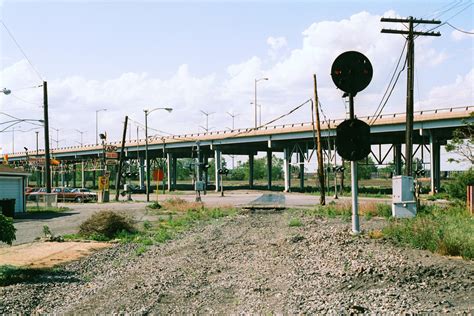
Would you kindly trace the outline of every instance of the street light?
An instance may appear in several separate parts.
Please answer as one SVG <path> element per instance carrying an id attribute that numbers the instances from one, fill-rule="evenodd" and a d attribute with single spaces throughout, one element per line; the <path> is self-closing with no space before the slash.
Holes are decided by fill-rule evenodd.
<path id="1" fill-rule="evenodd" d="M 105 108 L 101 109 L 95 111 L 96 113 L 96 134 L 95 132 L 96 136 L 96 145 L 98 145 L 98 136 L 99 132 L 98 131 L 98 113 L 102 111 L 107 111 L 107 109 Z"/>
<path id="2" fill-rule="evenodd" d="M 254 116 L 255 122 L 255 128 L 259 127 L 257 125 L 257 84 L 259 81 L 266 80 L 270 80 L 267 78 L 261 78 L 259 79 L 255 79 L 255 91 L 254 108 L 255 118 Z"/>
<path id="3" fill-rule="evenodd" d="M 207 134 L 209 131 L 208 120 L 209 116 L 215 113 L 216 112 L 206 112 L 202 110 L 199 111 L 204 114 L 206 117 L 206 127 L 204 128 Z"/>
<path id="4" fill-rule="evenodd" d="M 262 126 L 262 117 L 261 112 L 262 106 L 261 104 L 257 104 L 258 112 L 258 116 L 259 126 Z M 251 102 L 249 103 L 253 105 L 254 103 L 255 102 Z"/>
<path id="5" fill-rule="evenodd" d="M 57 134 L 57 137 L 55 141 L 56 141 L 56 147 L 58 150 L 59 146 L 59 131 L 62 129 L 58 128 L 51 127 L 51 129 L 55 130 Z"/>
<path id="6" fill-rule="evenodd" d="M 4 95 L 9 95 L 11 92 L 11 90 L 4 88 L 2 89 L 2 93 L 6 94 Z"/>
<path id="7" fill-rule="evenodd" d="M 75 129 L 75 132 L 76 130 L 79 134 L 80 132 L 81 138 L 80 145 L 83 146 L 83 134 L 87 131 L 82 131 L 78 129 Z"/>
<path id="8" fill-rule="evenodd" d="M 144 108 L 145 118 L 145 151 L 146 171 L 146 194 L 147 202 L 149 202 L 149 197 L 150 177 L 150 172 L 148 154 L 148 135 L 147 118 L 149 114 L 157 110 L 165 110 L 171 113 L 173 109 L 168 107 L 159 107 L 151 110 L 145 109 Z M 164 152 L 164 148 L 163 146 L 163 150 Z"/>

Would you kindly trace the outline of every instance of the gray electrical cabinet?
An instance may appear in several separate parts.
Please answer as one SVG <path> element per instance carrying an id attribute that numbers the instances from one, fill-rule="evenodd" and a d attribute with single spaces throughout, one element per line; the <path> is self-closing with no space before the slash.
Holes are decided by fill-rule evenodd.
<path id="1" fill-rule="evenodd" d="M 407 176 L 394 176 L 392 179 L 392 216 L 399 218 L 407 218 L 416 216 L 416 206 L 415 191 L 413 177 Z"/>

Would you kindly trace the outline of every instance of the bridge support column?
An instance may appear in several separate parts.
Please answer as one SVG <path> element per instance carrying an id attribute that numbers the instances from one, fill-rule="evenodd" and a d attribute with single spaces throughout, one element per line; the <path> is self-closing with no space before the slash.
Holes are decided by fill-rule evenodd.
<path id="1" fill-rule="evenodd" d="M 145 188 L 145 173 L 144 158 L 140 157 L 138 160 L 139 168 L 139 178 L 140 188 L 143 189 Z"/>
<path id="2" fill-rule="evenodd" d="M 92 187 L 95 188 L 96 186 L 96 172 L 97 171 L 93 170 L 93 176 L 92 183 L 93 181 Z"/>
<path id="3" fill-rule="evenodd" d="M 173 154 L 171 153 L 167 153 L 167 161 L 166 159 L 167 167 L 167 190 L 170 191 L 172 190 L 172 186 L 173 168 L 173 164 L 172 166 L 173 158 Z"/>
<path id="4" fill-rule="evenodd" d="M 221 150 L 219 149 L 215 149 L 214 151 L 214 155 L 215 173 L 215 192 L 219 192 L 221 183 L 221 178 L 219 174 L 219 169 L 223 168 L 222 167 L 221 154 Z"/>
<path id="5" fill-rule="evenodd" d="M 430 134 L 430 167 L 431 171 L 430 172 L 431 194 L 437 193 L 440 187 L 440 146 L 439 142 L 432 131 Z"/>
<path id="6" fill-rule="evenodd" d="M 172 190 L 176 190 L 177 182 L 177 157 L 173 157 L 172 160 Z"/>
<path id="7" fill-rule="evenodd" d="M 394 152 L 394 159 L 395 171 L 395 175 L 401 175 L 402 173 L 402 167 L 401 148 L 401 144 L 394 144 L 394 148 L 393 146 Z"/>
<path id="8" fill-rule="evenodd" d="M 249 188 L 252 189 L 254 185 L 254 156 L 255 155 L 251 154 L 249 156 Z"/>
<path id="9" fill-rule="evenodd" d="M 76 169 L 76 164 L 74 161 L 73 166 L 73 187 L 76 188 L 76 174 L 77 168 Z"/>
<path id="10" fill-rule="evenodd" d="M 290 164 L 291 156 L 290 149 L 288 148 L 284 148 L 284 159 L 283 163 L 284 175 L 284 192 L 290 192 L 291 183 Z"/>
<path id="11" fill-rule="evenodd" d="M 299 155 L 299 167 L 300 187 L 301 191 L 304 191 L 304 154 L 300 152 L 299 151 L 298 157 Z"/>
<path id="12" fill-rule="evenodd" d="M 209 177 L 208 168 L 204 168 L 204 179 L 203 179 L 205 183 L 205 187 L 204 194 L 207 194 L 207 190 L 209 182 Z M 209 158 L 207 153 L 206 152 L 203 156 L 203 162 L 205 166 L 208 165 Z"/>
<path id="13" fill-rule="evenodd" d="M 269 150 L 267 152 L 267 189 L 271 191 L 272 187 L 272 152 L 273 151 Z"/>

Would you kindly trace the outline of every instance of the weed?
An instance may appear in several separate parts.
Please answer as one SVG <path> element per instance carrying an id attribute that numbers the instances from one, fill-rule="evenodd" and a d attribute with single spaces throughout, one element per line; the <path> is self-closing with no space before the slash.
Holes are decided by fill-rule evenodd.
<path id="1" fill-rule="evenodd" d="M 82 236 L 90 238 L 94 240 L 98 240 L 102 241 L 114 238 L 118 234 L 123 231 L 129 232 L 130 233 L 135 232 L 131 218 L 114 212 L 105 210 L 106 211 L 101 211 L 94 214 L 88 219 L 80 225 L 79 234 Z"/>
<path id="2" fill-rule="evenodd" d="M 150 230 L 153 226 L 150 221 L 146 220 L 143 223 L 143 228 L 146 230 Z"/>
<path id="3" fill-rule="evenodd" d="M 50 229 L 49 226 L 45 225 L 43 227 L 43 233 L 45 237 L 53 237 L 53 234 Z"/>
<path id="4" fill-rule="evenodd" d="M 54 206 L 49 207 L 31 206 L 27 206 L 26 211 L 29 213 L 60 213 L 71 210 L 67 207 L 52 207 Z"/>
<path id="5" fill-rule="evenodd" d="M 395 219 L 391 220 L 388 226 L 383 229 L 383 233 L 386 238 L 400 244 L 410 245 L 415 248 L 421 249 L 425 249 L 445 255 L 457 256 L 461 256 L 466 259 L 474 259 L 474 253 L 474 222 L 472 218 L 465 210 L 465 206 L 461 204 L 445 206 L 427 205 L 421 207 L 419 212 L 416 217 L 409 219 Z"/>
<path id="6" fill-rule="evenodd" d="M 156 201 L 152 203 L 147 206 L 148 208 L 156 210 L 154 209 L 160 209 L 163 207 Z"/>
<path id="7" fill-rule="evenodd" d="M 369 238 L 374 239 L 379 239 L 383 237 L 383 234 L 381 230 L 371 230 L 373 231 L 369 231 L 368 236 Z"/>
<path id="8" fill-rule="evenodd" d="M 301 227 L 302 225 L 302 223 L 300 219 L 298 218 L 291 218 L 289 222 L 289 227 Z"/>
<path id="9" fill-rule="evenodd" d="M 142 245 L 138 247 L 135 251 L 135 253 L 137 256 L 142 254 L 146 252 L 148 249 L 149 248 L 145 245 Z"/>

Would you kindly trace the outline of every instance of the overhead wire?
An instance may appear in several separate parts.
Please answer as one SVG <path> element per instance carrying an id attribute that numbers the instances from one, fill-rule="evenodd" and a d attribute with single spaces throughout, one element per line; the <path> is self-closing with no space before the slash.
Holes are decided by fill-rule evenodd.
<path id="1" fill-rule="evenodd" d="M 37 74 L 41 81 L 44 81 L 44 79 L 28 57 L 25 52 L 20 45 L 11 32 L 2 19 L 0 19 L 0 23 L 2 24 L 9 35 L 10 37 L 16 45 L 30 65 L 36 74 Z"/>
<path id="2" fill-rule="evenodd" d="M 394 79 L 407 46 L 407 41 L 405 41 L 405 43 L 402 49 L 401 53 L 399 57 L 388 85 L 377 108 L 374 113 L 374 114 L 369 122 L 369 125 L 373 125 L 382 111 L 391 95 L 392 92 L 395 86 L 402 71 L 404 70 L 406 62 L 406 59 L 403 67 L 401 71 L 399 71 L 397 78 L 393 84 L 392 83 Z M 391 89 L 389 95 L 387 96 L 389 89 Z M 384 103 L 384 99 L 386 99 L 385 101 Z"/>
<path id="3" fill-rule="evenodd" d="M 474 35 L 474 32 L 471 32 L 460 29 L 454 26 L 448 22 L 445 22 L 445 24 L 446 24 L 452 28 L 460 32 L 471 35 Z"/>

